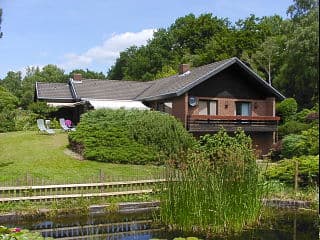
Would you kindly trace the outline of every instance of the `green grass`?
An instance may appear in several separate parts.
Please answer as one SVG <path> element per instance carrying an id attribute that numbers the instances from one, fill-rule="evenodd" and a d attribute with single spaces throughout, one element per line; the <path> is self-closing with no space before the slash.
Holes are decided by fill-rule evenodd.
<path id="1" fill-rule="evenodd" d="M 0 185 L 17 185 L 29 183 L 45 184 L 62 183 L 99 182 L 100 179 L 108 181 L 113 180 L 122 180 L 151 178 L 159 176 L 163 169 L 162 167 L 143 165 L 134 165 L 114 164 L 84 160 L 79 160 L 65 153 L 68 144 L 67 133 L 57 133 L 54 135 L 46 135 L 34 131 L 22 132 L 0 133 Z"/>

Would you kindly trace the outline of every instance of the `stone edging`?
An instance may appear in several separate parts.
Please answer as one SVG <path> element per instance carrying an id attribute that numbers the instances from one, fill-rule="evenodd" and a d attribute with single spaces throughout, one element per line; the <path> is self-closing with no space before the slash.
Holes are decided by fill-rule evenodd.
<path id="1" fill-rule="evenodd" d="M 270 207 L 287 208 L 310 208 L 312 203 L 311 201 L 306 201 L 287 199 L 289 200 L 277 199 L 263 199 L 263 204 Z"/>
<path id="2" fill-rule="evenodd" d="M 92 216 L 97 215 L 104 214 L 112 212 L 125 213 L 135 213 L 156 210 L 159 208 L 160 202 L 158 201 L 151 202 L 130 202 L 110 204 L 100 205 L 93 205 L 89 206 L 88 210 L 88 214 Z M 19 213 L 13 212 L 5 214 L 0 215 L 0 224 L 6 222 L 15 221 L 35 217 L 35 216 L 44 217 L 50 213 L 51 209 L 40 209 L 35 213 Z M 66 211 L 62 208 L 61 211 L 58 210 L 57 216 L 63 215 L 64 216 L 66 215 Z M 70 216 L 71 214 L 67 214 Z"/>
<path id="3" fill-rule="evenodd" d="M 160 201 L 154 201 L 152 202 L 130 202 L 110 204 L 100 205 L 93 205 L 89 206 L 88 213 L 90 215 L 97 215 L 104 214 L 109 212 L 128 213 L 134 213 L 155 210 L 159 209 Z M 262 201 L 264 205 L 269 207 L 288 208 L 310 208 L 312 203 L 311 201 L 292 200 L 274 199 L 263 199 Z M 50 213 L 50 209 L 39 209 L 39 211 L 35 213 L 28 213 L 20 214 L 14 212 L 0 215 L 0 223 L 4 222 L 13 221 L 30 217 L 34 217 L 35 215 L 43 217 Z M 65 210 L 61 209 L 60 213 L 66 214 Z M 58 214 L 59 217 L 59 211 Z"/>

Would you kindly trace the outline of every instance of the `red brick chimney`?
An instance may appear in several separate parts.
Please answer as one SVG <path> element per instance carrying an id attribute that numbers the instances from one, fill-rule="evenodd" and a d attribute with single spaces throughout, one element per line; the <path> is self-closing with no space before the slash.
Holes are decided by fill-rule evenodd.
<path id="1" fill-rule="evenodd" d="M 179 74 L 183 74 L 190 70 L 190 65 L 188 64 L 180 64 L 179 67 Z"/>
<path id="2" fill-rule="evenodd" d="M 82 74 L 78 73 L 74 73 L 73 76 L 73 80 L 76 81 L 81 81 L 82 79 Z"/>

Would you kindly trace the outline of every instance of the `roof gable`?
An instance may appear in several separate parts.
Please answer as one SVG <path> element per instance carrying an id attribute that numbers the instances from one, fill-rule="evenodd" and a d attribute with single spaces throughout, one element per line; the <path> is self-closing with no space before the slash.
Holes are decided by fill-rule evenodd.
<path id="1" fill-rule="evenodd" d="M 237 58 L 236 57 L 224 60 L 192 69 L 189 74 L 181 75 L 175 75 L 167 78 L 156 80 L 153 85 L 137 98 L 145 101 L 150 100 L 158 100 L 176 96 L 179 96 L 183 94 L 227 68 L 235 64 L 239 65 L 245 72 L 251 76 L 264 88 L 271 93 L 280 100 L 284 99 L 285 97 L 260 77 L 252 70 Z"/>

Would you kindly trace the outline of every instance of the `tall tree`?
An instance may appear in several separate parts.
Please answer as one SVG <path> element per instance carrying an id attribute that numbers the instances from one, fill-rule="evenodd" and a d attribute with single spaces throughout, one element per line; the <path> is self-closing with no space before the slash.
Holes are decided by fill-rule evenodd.
<path id="1" fill-rule="evenodd" d="M 310 10 L 315 9 L 320 6 L 318 0 L 294 0 L 294 4 L 289 6 L 287 12 L 288 15 L 293 19 L 295 19 L 307 14 L 308 12 L 309 14 Z"/>
<path id="2" fill-rule="evenodd" d="M 50 64 L 45 66 L 40 70 L 38 67 L 28 67 L 26 72 L 26 76 L 24 78 L 22 82 L 22 89 L 21 102 L 22 106 L 26 108 L 29 104 L 33 102 L 34 96 L 34 90 L 35 82 L 64 82 L 66 83 L 68 79 L 68 75 L 64 74 L 64 70 L 61 69 L 54 65 Z"/>
<path id="3" fill-rule="evenodd" d="M 69 78 L 72 78 L 75 73 L 81 74 L 84 79 L 106 79 L 106 77 L 102 72 L 98 72 L 92 71 L 88 69 L 85 70 L 81 69 L 76 69 L 72 71 L 69 74 Z"/>
<path id="4" fill-rule="evenodd" d="M 288 97 L 294 97 L 301 107 L 310 107 L 318 101 L 319 93 L 318 85 L 319 77 L 319 20 L 318 18 L 319 6 L 317 6 L 313 9 L 311 9 L 306 13 L 292 20 L 288 29 L 293 32 L 288 34 L 288 38 L 286 42 L 286 49 L 283 54 L 284 61 L 281 67 L 279 74 L 275 80 L 276 86 Z M 305 12 L 305 10 L 301 11 L 297 10 L 297 12 Z"/>
<path id="5" fill-rule="evenodd" d="M 20 71 L 17 72 L 9 71 L 6 76 L 1 82 L 1 85 L 14 95 L 19 98 L 21 95 L 22 78 L 21 73 Z"/>

